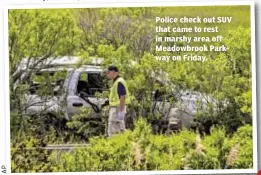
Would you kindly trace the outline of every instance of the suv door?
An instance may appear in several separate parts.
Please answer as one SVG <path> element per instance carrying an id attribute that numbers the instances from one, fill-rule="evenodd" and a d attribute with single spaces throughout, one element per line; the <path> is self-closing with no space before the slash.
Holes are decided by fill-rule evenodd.
<path id="1" fill-rule="evenodd" d="M 82 107 L 86 107 L 92 109 L 95 114 L 90 117 L 97 117 L 97 113 L 100 112 L 95 108 L 101 109 L 101 105 L 105 102 L 106 99 L 100 98 L 95 96 L 95 88 L 98 82 L 89 82 L 90 80 L 90 75 L 97 75 L 96 77 L 98 78 L 97 81 L 101 81 L 99 76 L 100 72 L 86 72 L 78 70 L 76 70 L 73 75 L 68 89 L 67 106 L 68 114 L 70 118 L 74 115 L 79 113 Z M 85 98 L 80 97 L 80 93 L 82 93 L 82 92 L 87 95 L 84 96 Z M 97 87 L 96 91 L 97 90 L 105 90 L 105 89 Z"/>

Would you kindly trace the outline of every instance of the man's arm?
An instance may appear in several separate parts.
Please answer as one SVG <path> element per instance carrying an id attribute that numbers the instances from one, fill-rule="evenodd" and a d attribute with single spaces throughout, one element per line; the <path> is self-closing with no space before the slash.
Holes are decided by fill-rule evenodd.
<path id="1" fill-rule="evenodd" d="M 123 112 L 124 110 L 125 104 L 125 100 L 126 92 L 125 88 L 123 84 L 119 82 L 118 87 L 118 93 L 120 100 L 120 111 Z"/>
<path id="2" fill-rule="evenodd" d="M 125 95 L 121 95 L 123 96 L 120 96 L 120 111 L 124 111 L 125 103 Z"/>

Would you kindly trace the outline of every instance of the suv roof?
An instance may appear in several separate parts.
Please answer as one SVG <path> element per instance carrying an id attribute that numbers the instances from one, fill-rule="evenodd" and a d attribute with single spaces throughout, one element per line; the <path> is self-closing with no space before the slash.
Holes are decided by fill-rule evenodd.
<path id="1" fill-rule="evenodd" d="M 44 60 L 38 67 L 44 66 L 43 67 L 43 69 L 48 70 L 46 69 L 50 70 L 53 69 L 53 71 L 60 68 L 66 69 L 67 68 L 72 68 L 76 65 L 82 61 L 80 57 L 72 56 L 63 56 L 59 57 L 51 57 Z M 26 69 L 37 62 L 38 61 L 39 61 L 38 59 L 34 59 L 24 58 L 21 62 L 19 68 L 22 69 Z M 103 59 L 104 58 L 94 57 L 90 57 L 91 61 L 91 63 L 84 67 L 88 68 L 95 67 L 99 68 Z M 44 67 L 45 65 L 46 67 L 46 68 Z M 88 66 L 90 67 L 87 67 Z"/>

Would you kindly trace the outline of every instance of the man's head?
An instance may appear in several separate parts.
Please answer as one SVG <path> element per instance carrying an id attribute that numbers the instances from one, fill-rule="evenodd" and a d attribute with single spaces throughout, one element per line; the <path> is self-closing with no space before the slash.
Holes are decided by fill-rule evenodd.
<path id="1" fill-rule="evenodd" d="M 106 75 L 108 79 L 112 79 L 116 78 L 119 74 L 118 68 L 115 66 L 109 66 L 106 72 Z"/>

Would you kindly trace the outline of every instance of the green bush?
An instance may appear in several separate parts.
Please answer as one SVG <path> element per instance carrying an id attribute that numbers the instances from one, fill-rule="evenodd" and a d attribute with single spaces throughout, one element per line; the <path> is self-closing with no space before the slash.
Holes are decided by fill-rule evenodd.
<path id="1" fill-rule="evenodd" d="M 238 129 L 238 130 L 234 135 L 231 141 L 232 145 L 233 144 L 235 151 L 235 155 L 232 155 L 235 157 L 234 164 L 230 167 L 232 168 L 236 168 L 238 169 L 243 167 L 246 168 L 252 168 L 253 166 L 253 147 L 252 130 L 252 126 L 248 125 L 246 125 L 242 127 Z"/>
<path id="2" fill-rule="evenodd" d="M 45 146 L 45 144 L 41 140 L 30 137 L 26 137 L 23 141 L 12 144 L 11 151 L 11 169 L 12 173 L 21 173 L 48 172 L 52 172 L 53 170 L 52 165 L 49 159 L 49 155 L 51 154 L 41 148 Z"/>
<path id="3" fill-rule="evenodd" d="M 212 128 L 210 135 L 200 135 L 187 130 L 183 130 L 178 133 L 174 133 L 170 135 L 156 135 L 152 134 L 151 127 L 146 121 L 141 118 L 135 122 L 135 129 L 132 131 L 127 130 L 126 132 L 116 135 L 110 138 L 96 137 L 90 139 L 90 146 L 83 148 L 79 148 L 71 153 L 63 153 L 59 160 L 53 159 L 55 170 L 68 172 L 83 171 L 108 171 L 151 170 L 175 170 L 190 169 L 194 170 L 199 169 L 213 169 L 236 168 L 252 168 L 252 138 L 251 136 L 252 130 L 251 126 L 247 125 L 242 127 L 231 137 L 225 136 L 225 128 Z M 240 148 L 235 151 L 237 143 L 240 143 Z"/>

